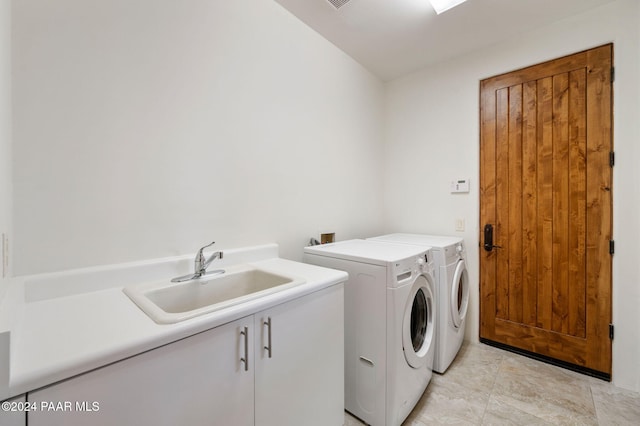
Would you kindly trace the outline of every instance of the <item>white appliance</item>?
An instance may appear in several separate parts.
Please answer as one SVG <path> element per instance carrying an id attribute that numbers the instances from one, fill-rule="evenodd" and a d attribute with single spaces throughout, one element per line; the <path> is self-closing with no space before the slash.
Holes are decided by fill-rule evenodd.
<path id="1" fill-rule="evenodd" d="M 426 247 L 361 240 L 350 240 L 331 244 L 306 247 L 304 253 L 304 262 L 349 272 L 349 278 L 345 286 L 345 409 L 371 425 L 399 426 L 410 413 L 424 392 L 431 378 L 434 352 L 436 309 L 435 292 L 435 280 L 430 250 Z"/>
<path id="2" fill-rule="evenodd" d="M 370 241 L 407 244 L 419 246 L 431 247 L 436 271 L 436 297 L 438 308 L 435 357 L 433 370 L 439 373 L 444 373 L 457 355 L 464 339 L 465 321 L 469 300 L 469 281 L 465 258 L 465 252 L 463 240 L 459 237 L 396 233 L 368 239 Z"/>

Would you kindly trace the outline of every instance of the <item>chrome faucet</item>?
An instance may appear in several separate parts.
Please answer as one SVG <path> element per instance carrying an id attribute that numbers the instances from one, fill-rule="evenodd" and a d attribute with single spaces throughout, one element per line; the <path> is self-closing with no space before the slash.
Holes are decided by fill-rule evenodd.
<path id="1" fill-rule="evenodd" d="M 200 248 L 197 253 L 194 262 L 194 273 L 174 278 L 170 281 L 175 282 L 181 282 L 198 279 L 204 276 L 221 274 L 225 272 L 223 269 L 219 269 L 207 272 L 206 269 L 216 258 L 223 259 L 223 251 L 217 251 L 208 258 L 206 260 L 203 254 L 203 250 L 215 244 L 215 242 L 213 242 Z"/>

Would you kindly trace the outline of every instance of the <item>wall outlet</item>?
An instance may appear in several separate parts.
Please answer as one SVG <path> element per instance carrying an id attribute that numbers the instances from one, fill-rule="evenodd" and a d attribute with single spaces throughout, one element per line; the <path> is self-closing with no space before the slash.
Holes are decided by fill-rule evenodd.
<path id="1" fill-rule="evenodd" d="M 456 218 L 455 221 L 455 231 L 459 232 L 463 232 L 465 229 L 465 219 L 463 218 Z"/>

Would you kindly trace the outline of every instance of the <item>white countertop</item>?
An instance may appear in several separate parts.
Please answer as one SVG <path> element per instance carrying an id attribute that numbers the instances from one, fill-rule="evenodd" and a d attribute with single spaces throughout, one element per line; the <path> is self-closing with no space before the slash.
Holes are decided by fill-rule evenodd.
<path id="1" fill-rule="evenodd" d="M 4 299 L 0 303 L 0 332 L 10 330 L 9 384 L 0 383 L 0 400 L 30 391 L 189 336 L 302 296 L 345 281 L 347 273 L 278 258 L 276 244 L 252 248 L 225 251 L 225 262 L 216 264 L 215 268 L 242 262 L 273 271 L 292 274 L 304 278 L 306 283 L 264 297 L 174 324 L 158 325 L 124 294 L 123 287 L 137 282 L 159 280 L 158 270 L 171 274 L 163 278 L 168 280 L 185 272 L 192 260 L 192 255 L 153 261 L 30 277 L 13 278 Z"/>

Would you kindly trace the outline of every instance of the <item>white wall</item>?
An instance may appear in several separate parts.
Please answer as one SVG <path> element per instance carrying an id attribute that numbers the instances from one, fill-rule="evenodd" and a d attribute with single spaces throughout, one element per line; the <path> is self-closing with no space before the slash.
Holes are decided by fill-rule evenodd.
<path id="1" fill-rule="evenodd" d="M 478 259 L 479 213 L 478 209 L 479 143 L 479 83 L 481 79 L 614 41 L 616 76 L 614 88 L 614 140 L 617 162 L 614 171 L 614 235 L 616 242 L 613 277 L 613 316 L 616 332 L 613 348 L 613 379 L 618 386 L 640 391 L 640 308 L 640 267 L 637 258 L 640 232 L 640 179 L 637 166 L 640 162 L 639 138 L 640 100 L 640 13 L 638 0 L 621 0 L 463 57 L 433 66 L 388 84 L 385 118 L 385 223 L 389 231 L 403 231 L 454 234 L 454 218 L 465 218 L 466 230 L 463 234 L 467 246 L 472 282 L 472 304 L 468 318 L 467 339 L 478 341 Z M 472 191 L 467 195 L 449 194 L 449 181 L 460 177 L 470 177 Z"/>
<path id="2" fill-rule="evenodd" d="M 4 234 L 7 239 L 12 240 L 12 223 L 11 219 L 12 207 L 12 175 L 11 132 L 11 0 L 0 0 L 0 233 Z M 2 259 L 2 247 L 0 246 L 0 301 L 4 292 L 6 280 L 3 276 Z M 6 277 L 11 276 L 8 269 L 3 272 Z M 0 235 L 0 244 L 2 243 Z"/>
<path id="3" fill-rule="evenodd" d="M 11 164 L 9 84 L 8 25 L 0 25 L 0 219 L 11 233 L 11 204 L 13 199 L 14 270 L 17 275 L 193 252 L 200 245 L 214 239 L 225 248 L 275 241 L 281 244 L 281 255 L 299 260 L 303 244 L 319 230 L 336 230 L 340 239 L 373 235 L 385 230 L 454 234 L 454 218 L 464 218 L 474 297 L 478 289 L 478 82 L 483 78 L 609 42 L 615 42 L 615 145 L 619 160 L 614 170 L 614 228 L 617 252 L 614 258 L 614 381 L 621 386 L 640 391 L 640 282 L 640 263 L 635 259 L 640 233 L 639 119 L 640 17 L 637 0 L 622 0 L 458 59 L 439 64 L 388 84 L 385 100 L 382 84 L 352 60 L 271 1 L 74 0 L 21 0 L 13 3 L 13 160 Z M 467 195 L 449 194 L 449 180 L 470 176 L 473 191 Z M 467 338 L 478 340 L 478 299 L 473 297 Z M 0 0 L 0 24 L 8 21 L 8 0 Z M 11 165 L 15 185 L 11 197 Z"/>
<path id="4" fill-rule="evenodd" d="M 15 275 L 195 252 L 198 247 L 215 239 L 217 247 L 228 248 L 270 242 L 281 244 L 281 256 L 301 260 L 302 247 L 319 231 L 335 231 L 340 239 L 371 234 L 380 230 L 382 217 L 380 163 L 383 86 L 380 81 L 273 1 L 77 0 L 21 0 L 14 3 L 14 189 Z"/>

